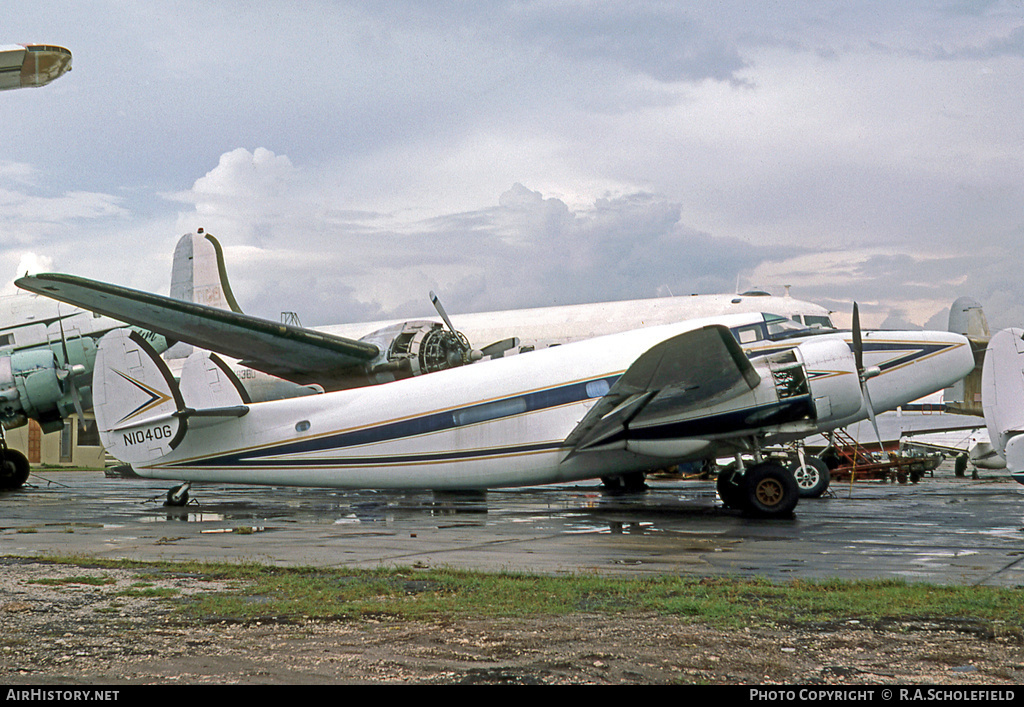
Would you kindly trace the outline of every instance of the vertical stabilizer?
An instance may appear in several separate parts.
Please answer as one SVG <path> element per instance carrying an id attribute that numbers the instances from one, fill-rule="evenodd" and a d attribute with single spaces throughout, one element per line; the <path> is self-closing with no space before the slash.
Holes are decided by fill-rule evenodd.
<path id="1" fill-rule="evenodd" d="M 1024 329 L 1008 329 L 999 332 L 992 337 L 986 352 L 982 380 L 982 395 L 986 423 L 992 447 L 1005 458 L 1007 468 L 1015 480 L 1024 484 L 1024 337 Z"/>
<path id="2" fill-rule="evenodd" d="M 184 408 L 182 396 L 168 368 L 153 348 L 137 333 L 129 329 L 115 329 L 101 339 L 96 355 L 92 389 L 96 422 L 102 445 L 118 460 L 131 464 L 153 461 L 166 455 L 180 443 L 186 433 L 187 421 L 179 414 Z"/>
<path id="3" fill-rule="evenodd" d="M 183 235 L 176 244 L 172 264 L 170 295 L 174 299 L 206 305 L 229 311 L 241 312 L 231 290 L 227 275 L 222 248 L 217 239 L 200 228 L 197 232 Z M 178 342 L 165 353 L 166 360 L 187 358 L 194 350 L 190 344 Z"/>
<path id="4" fill-rule="evenodd" d="M 962 380 L 946 388 L 943 394 L 943 401 L 948 412 L 980 416 L 984 414 L 982 407 L 981 379 L 985 352 L 991 336 L 986 317 L 982 305 L 976 300 L 970 297 L 959 297 L 951 306 L 948 323 L 948 331 L 966 336 L 970 342 L 975 359 L 975 368 Z"/>
<path id="5" fill-rule="evenodd" d="M 216 238 L 200 229 L 195 233 L 186 234 L 179 239 L 174 252 L 170 296 L 177 299 L 236 312 L 241 312 L 231 290 L 227 275 L 222 248 Z"/>

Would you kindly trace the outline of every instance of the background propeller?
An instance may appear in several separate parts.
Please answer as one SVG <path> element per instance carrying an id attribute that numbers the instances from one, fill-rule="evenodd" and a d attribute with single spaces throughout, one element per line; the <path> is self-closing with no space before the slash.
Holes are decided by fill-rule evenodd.
<path id="1" fill-rule="evenodd" d="M 80 430 L 85 424 L 84 411 L 79 391 L 75 382 L 75 376 L 86 372 L 85 366 L 81 364 L 72 364 L 70 359 L 66 336 L 58 305 L 58 322 L 60 331 L 63 360 L 63 366 L 57 370 L 57 377 L 64 384 L 66 391 L 70 393 L 78 417 Z"/>
<path id="2" fill-rule="evenodd" d="M 448 330 L 459 343 L 452 347 L 452 355 L 459 351 L 462 358 L 461 362 L 452 361 L 452 365 L 458 365 L 480 360 L 484 354 L 480 351 L 473 348 L 465 335 L 455 329 L 437 295 L 431 290 L 429 294 L 432 303 L 445 324 Z"/>

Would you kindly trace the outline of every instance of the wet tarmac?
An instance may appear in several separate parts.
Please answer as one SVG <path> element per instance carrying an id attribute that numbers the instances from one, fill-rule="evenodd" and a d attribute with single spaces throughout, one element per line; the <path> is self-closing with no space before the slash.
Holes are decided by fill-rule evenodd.
<path id="1" fill-rule="evenodd" d="M 835 484 L 826 498 L 801 500 L 793 519 L 768 521 L 749 518 L 720 506 L 712 482 L 653 480 L 647 493 L 614 496 L 603 492 L 597 482 L 493 491 L 475 495 L 439 495 L 429 492 L 374 492 L 208 484 L 193 488 L 193 504 L 179 509 L 162 506 L 169 482 L 106 478 L 102 472 L 41 471 L 21 490 L 0 494 L 0 555 L 66 555 L 149 560 L 250 561 L 282 565 L 375 567 L 413 566 L 541 573 L 677 574 L 691 576 L 759 576 L 774 580 L 895 578 L 944 584 L 1024 586 L 1024 488 L 999 472 L 986 472 L 981 481 L 954 477 L 951 464 L 943 464 L 932 478 L 904 485 L 878 483 Z"/>

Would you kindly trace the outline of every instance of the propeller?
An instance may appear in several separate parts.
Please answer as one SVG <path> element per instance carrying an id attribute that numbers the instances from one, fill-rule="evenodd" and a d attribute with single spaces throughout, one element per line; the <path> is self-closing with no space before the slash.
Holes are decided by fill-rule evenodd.
<path id="1" fill-rule="evenodd" d="M 71 365 L 66 336 L 63 325 L 63 319 L 60 314 L 58 305 L 58 321 L 60 332 L 63 357 L 63 365 L 57 372 L 58 379 L 65 383 L 71 395 L 78 418 L 80 428 L 84 428 L 85 422 L 84 411 L 79 391 L 75 382 L 75 376 L 85 372 L 86 368 L 80 364 Z"/>
<path id="2" fill-rule="evenodd" d="M 450 333 L 464 345 L 457 347 L 462 349 L 461 354 L 462 359 L 460 363 L 468 363 L 480 360 L 484 355 L 481 351 L 473 348 L 465 335 L 455 329 L 443 306 L 435 293 L 431 290 L 429 294 L 431 301 L 439 315 L 442 319 Z"/>
<path id="3" fill-rule="evenodd" d="M 863 340 L 860 321 L 858 304 L 854 301 L 852 314 L 853 342 L 853 351 L 863 399 L 866 404 L 868 416 L 880 447 L 884 452 L 884 446 L 881 439 L 867 384 L 868 380 L 879 375 L 881 371 L 876 365 L 865 369 L 863 357 Z"/>

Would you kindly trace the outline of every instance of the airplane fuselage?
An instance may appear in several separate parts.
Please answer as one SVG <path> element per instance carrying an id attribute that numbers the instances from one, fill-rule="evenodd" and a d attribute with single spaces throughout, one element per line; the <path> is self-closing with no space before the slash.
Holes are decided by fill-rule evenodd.
<path id="1" fill-rule="evenodd" d="M 565 441 L 592 407 L 638 357 L 662 341 L 701 325 L 701 320 L 632 331 L 375 386 L 251 405 L 246 415 L 210 426 L 195 425 L 171 453 L 149 462 L 126 459 L 148 443 L 147 435 L 171 436 L 172 426 L 112 431 L 111 453 L 132 463 L 139 475 L 166 479 L 333 487 L 466 489 L 553 483 L 649 469 L 683 461 L 732 453 L 748 446 L 754 438 L 765 444 L 799 438 L 839 426 L 864 415 L 857 376 L 847 342 L 840 333 L 816 336 L 796 345 L 797 380 L 779 373 L 779 361 L 766 356 L 755 362 L 762 379 L 753 390 L 647 423 L 593 450 L 577 451 Z M 871 382 L 875 408 L 908 402 L 947 384 L 974 363 L 965 339 L 930 332 L 928 361 L 889 366 Z M 729 326 L 753 320 L 748 314 L 714 319 Z M 865 354 L 870 365 L 884 364 L 881 354 Z M 903 345 L 913 349 L 921 342 L 912 340 Z"/>

